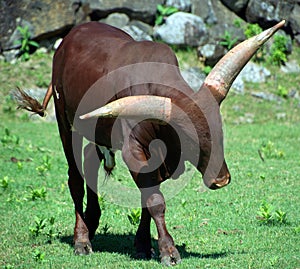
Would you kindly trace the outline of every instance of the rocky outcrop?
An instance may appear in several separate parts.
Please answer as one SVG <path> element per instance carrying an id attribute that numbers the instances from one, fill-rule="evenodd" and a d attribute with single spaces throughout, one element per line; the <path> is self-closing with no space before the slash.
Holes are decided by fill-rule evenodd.
<path id="1" fill-rule="evenodd" d="M 212 51 L 220 52 L 219 44 L 226 31 L 239 42 L 245 38 L 243 34 L 243 26 L 246 22 L 257 23 L 264 28 L 268 27 L 284 18 L 287 22 L 285 30 L 291 37 L 300 43 L 300 0 L 239 0 L 235 1 L 229 0 L 209 0 L 205 1 L 193 0 L 113 0 L 62 0 L 58 1 L 44 0 L 21 0 L 17 1 L 3 0 L 0 3 L 0 52 L 12 58 L 18 53 L 10 50 L 18 48 L 17 41 L 21 38 L 16 26 L 28 27 L 31 38 L 44 46 L 52 46 L 57 39 L 64 36 L 74 25 L 84 22 L 94 20 L 104 21 L 128 32 L 138 40 L 148 40 L 160 38 L 166 43 L 193 46 L 203 46 L 198 49 L 204 54 Z M 160 4 L 167 6 L 175 6 L 180 12 L 165 18 L 163 26 L 153 26 L 157 15 L 157 6 Z M 242 27 L 236 27 L 237 20 Z M 210 59 L 211 63 L 217 59 Z"/>

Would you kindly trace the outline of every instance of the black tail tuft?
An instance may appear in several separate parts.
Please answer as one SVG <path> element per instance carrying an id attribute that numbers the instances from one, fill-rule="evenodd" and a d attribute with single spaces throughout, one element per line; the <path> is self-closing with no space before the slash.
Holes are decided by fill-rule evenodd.
<path id="1" fill-rule="evenodd" d="M 41 103 L 37 100 L 28 95 L 26 92 L 19 88 L 17 88 L 13 93 L 14 97 L 18 104 L 18 109 L 24 109 L 37 114 L 42 117 L 46 116 L 45 109 Z"/>

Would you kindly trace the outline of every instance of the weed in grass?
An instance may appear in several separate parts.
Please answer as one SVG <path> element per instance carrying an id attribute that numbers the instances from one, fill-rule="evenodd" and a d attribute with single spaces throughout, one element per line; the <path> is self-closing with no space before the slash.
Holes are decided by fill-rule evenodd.
<path id="1" fill-rule="evenodd" d="M 258 215 L 257 218 L 261 223 L 266 224 L 270 224 L 272 220 L 272 208 L 270 204 L 269 204 L 265 201 L 263 201 L 259 209 Z"/>
<path id="2" fill-rule="evenodd" d="M 20 141 L 20 140 L 19 136 L 15 135 L 12 135 L 9 129 L 7 128 L 4 129 L 4 134 L 0 141 L 1 141 L 1 142 L 4 147 L 12 145 L 14 146 L 18 146 Z"/>
<path id="3" fill-rule="evenodd" d="M 105 204 L 105 194 L 103 195 L 99 193 L 98 196 L 98 200 L 101 210 L 104 210 L 106 205 Z"/>
<path id="4" fill-rule="evenodd" d="M 265 158 L 270 159 L 280 159 L 285 157 L 285 155 L 284 151 L 280 150 L 276 148 L 274 143 L 271 141 L 266 142 L 268 143 L 263 143 L 258 151 L 262 159 L 264 160 Z"/>
<path id="5" fill-rule="evenodd" d="M 288 222 L 287 219 L 287 213 L 279 209 L 274 211 L 273 212 L 273 207 L 265 201 L 263 201 L 259 209 L 257 218 L 260 223 L 268 225 L 273 224 L 273 225 L 278 224 L 280 225 L 289 223 Z"/>
<path id="6" fill-rule="evenodd" d="M 34 188 L 31 186 L 28 187 L 30 188 L 29 199 L 32 199 L 30 200 L 34 201 L 38 199 L 40 199 L 44 200 L 46 198 L 47 192 L 46 188 L 44 187 L 38 188 Z"/>
<path id="7" fill-rule="evenodd" d="M 8 188 L 10 180 L 9 180 L 8 176 L 5 176 L 4 178 L 0 180 L 0 187 L 4 190 L 6 190 Z"/>
<path id="8" fill-rule="evenodd" d="M 4 99 L 2 110 L 5 113 L 11 115 L 15 115 L 16 111 L 15 106 L 16 108 L 16 104 L 12 96 L 10 95 L 6 95 Z"/>
<path id="9" fill-rule="evenodd" d="M 275 213 L 275 219 L 278 223 L 282 224 L 286 224 L 287 222 L 287 213 L 280 210 L 276 210 Z"/>
<path id="10" fill-rule="evenodd" d="M 278 86 L 276 94 L 281 97 L 285 99 L 289 98 L 288 97 L 289 92 L 287 88 L 283 86 L 279 85 Z"/>
<path id="11" fill-rule="evenodd" d="M 53 217 L 52 216 L 49 220 L 50 227 L 46 233 L 45 233 L 48 239 L 48 243 L 52 243 L 53 239 L 58 238 L 56 237 L 60 234 L 59 233 L 55 231 L 53 227 L 55 222 L 55 218 Z"/>
<path id="12" fill-rule="evenodd" d="M 39 174 L 43 176 L 44 176 L 46 172 L 50 170 L 52 165 L 51 162 L 51 158 L 47 155 L 45 156 L 43 156 L 43 163 L 37 167 L 36 168 L 36 172 L 37 170 Z"/>
<path id="13" fill-rule="evenodd" d="M 106 223 L 102 228 L 102 231 L 104 235 L 107 235 L 111 227 Z"/>
<path id="14" fill-rule="evenodd" d="M 29 226 L 29 230 L 31 234 L 31 235 L 36 237 L 40 235 L 42 233 L 46 226 L 47 220 L 46 218 L 40 219 L 40 218 L 36 216 L 34 220 L 35 224 L 34 226 L 30 227 Z"/>
<path id="15" fill-rule="evenodd" d="M 43 262 L 45 259 L 46 253 L 39 250 L 40 249 L 35 249 L 35 251 L 33 253 L 33 257 L 36 262 Z"/>
<path id="16" fill-rule="evenodd" d="M 52 243 L 53 239 L 57 238 L 57 237 L 59 234 L 59 232 L 55 231 L 54 227 L 55 219 L 54 217 L 48 218 L 50 219 L 44 218 L 40 218 L 36 216 L 34 222 L 35 225 L 31 227 L 29 227 L 29 230 L 32 236 L 36 237 L 42 235 L 46 236 L 47 240 L 47 243 Z"/>
<path id="17" fill-rule="evenodd" d="M 128 217 L 130 223 L 134 226 L 138 225 L 140 220 L 141 213 L 141 209 L 139 208 L 135 209 L 132 209 L 130 213 L 126 216 Z"/>

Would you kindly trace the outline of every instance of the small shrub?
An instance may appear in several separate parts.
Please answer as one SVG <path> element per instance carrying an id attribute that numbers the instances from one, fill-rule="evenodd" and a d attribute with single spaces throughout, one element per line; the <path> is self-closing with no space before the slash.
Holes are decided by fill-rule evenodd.
<path id="1" fill-rule="evenodd" d="M 270 64 L 275 64 L 279 66 L 286 62 L 287 60 L 287 55 L 286 57 L 287 49 L 287 38 L 283 35 L 278 34 L 274 35 L 274 41 L 272 45 L 271 46 L 268 60 Z"/>
<path id="2" fill-rule="evenodd" d="M 155 25 L 161 25 L 165 20 L 165 18 L 179 11 L 178 10 L 178 9 L 174 7 L 170 6 L 164 6 L 159 4 L 158 6 L 157 4 L 157 12 L 156 16 Z"/>

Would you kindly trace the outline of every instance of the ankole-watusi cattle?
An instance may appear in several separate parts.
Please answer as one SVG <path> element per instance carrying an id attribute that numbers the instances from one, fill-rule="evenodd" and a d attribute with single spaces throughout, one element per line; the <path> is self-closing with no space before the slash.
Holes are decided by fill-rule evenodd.
<path id="1" fill-rule="evenodd" d="M 224 159 L 223 140 L 220 111 L 220 104 L 226 96 L 235 78 L 253 55 L 285 22 L 283 21 L 273 27 L 239 44 L 226 54 L 216 65 L 207 77 L 198 92 L 194 93 L 180 75 L 177 60 L 171 49 L 164 44 L 147 41 L 136 42 L 125 32 L 102 23 L 92 22 L 74 27 L 64 39 L 54 55 L 52 75 L 52 80 L 42 105 L 21 90 L 17 91 L 20 107 L 43 116 L 49 99 L 53 96 L 60 135 L 68 165 L 68 181 L 71 195 L 74 201 L 76 221 L 74 232 L 75 254 L 88 254 L 92 252 L 91 240 L 98 226 L 101 213 L 97 197 L 97 179 L 100 162 L 103 161 L 105 170 L 110 173 L 114 166 L 114 150 L 121 150 L 123 159 L 141 193 L 142 215 L 135 239 L 137 256 L 143 258 L 151 257 L 151 246 L 150 223 L 152 218 L 157 226 L 159 248 L 161 261 L 168 265 L 174 265 L 180 262 L 181 258 L 167 229 L 165 221 L 165 201 L 160 189 L 160 183 L 169 178 L 177 179 L 184 171 L 184 161 L 190 161 L 202 175 L 205 185 L 212 190 L 226 186 L 230 181 L 230 174 Z M 85 212 L 83 208 L 84 182 L 87 186 L 87 206 Z M 85 146 L 83 166 L 81 161 L 83 142 L 83 136 L 91 142 Z"/>

